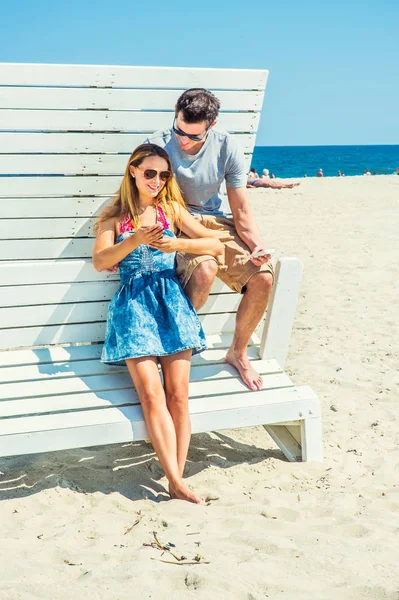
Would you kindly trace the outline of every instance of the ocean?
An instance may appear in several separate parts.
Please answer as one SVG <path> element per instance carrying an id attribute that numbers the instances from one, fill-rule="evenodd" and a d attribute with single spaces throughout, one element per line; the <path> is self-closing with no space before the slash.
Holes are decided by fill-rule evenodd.
<path id="1" fill-rule="evenodd" d="M 251 166 L 255 168 L 258 174 L 262 176 L 262 170 L 266 168 L 277 177 L 286 178 L 302 177 L 306 174 L 309 178 L 316 176 L 317 171 L 321 168 L 325 176 L 337 176 L 338 169 L 347 176 L 362 175 L 366 169 L 373 174 L 393 174 L 399 166 L 399 145 L 374 145 L 350 146 L 280 146 L 276 147 L 262 146 L 256 146 L 253 154 Z"/>

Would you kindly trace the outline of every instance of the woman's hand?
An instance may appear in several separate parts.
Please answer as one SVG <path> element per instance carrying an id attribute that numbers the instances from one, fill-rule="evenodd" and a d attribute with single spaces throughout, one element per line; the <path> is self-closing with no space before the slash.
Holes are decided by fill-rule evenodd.
<path id="1" fill-rule="evenodd" d="M 158 241 L 162 238 L 164 229 L 161 224 L 157 223 L 157 224 L 150 226 L 145 226 L 138 228 L 134 235 L 130 237 L 135 239 L 137 246 L 143 244 L 151 246 L 153 243 Z"/>
<path id="2" fill-rule="evenodd" d="M 162 239 L 149 243 L 150 247 L 155 248 L 161 251 L 166 253 L 170 253 L 178 251 L 181 249 L 181 241 L 176 238 L 172 238 L 165 235 Z"/>

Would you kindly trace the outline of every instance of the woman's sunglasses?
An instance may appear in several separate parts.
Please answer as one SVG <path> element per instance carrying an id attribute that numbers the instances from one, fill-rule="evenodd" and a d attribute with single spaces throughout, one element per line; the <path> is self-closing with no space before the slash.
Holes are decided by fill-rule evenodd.
<path id="1" fill-rule="evenodd" d="M 140 169 L 140 167 L 136 167 L 139 171 L 143 172 L 144 176 L 145 179 L 150 180 L 156 177 L 157 173 L 158 174 L 161 181 L 166 182 L 171 176 L 171 172 L 169 171 L 162 171 L 158 172 L 157 170 L 153 169 Z"/>

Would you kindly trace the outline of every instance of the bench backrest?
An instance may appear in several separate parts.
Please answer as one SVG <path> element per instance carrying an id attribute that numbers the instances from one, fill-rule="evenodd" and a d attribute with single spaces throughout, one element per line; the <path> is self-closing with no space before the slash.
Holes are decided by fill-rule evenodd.
<path id="1" fill-rule="evenodd" d="M 133 149 L 154 131 L 172 125 L 174 103 L 181 92 L 189 87 L 204 87 L 215 92 L 222 106 L 218 124 L 236 137 L 245 152 L 248 171 L 255 142 L 268 72 L 261 70 L 205 69 L 79 65 L 0 64 L 0 349 L 57 344 L 99 342 L 103 340 L 108 301 L 118 287 L 118 276 L 95 272 L 90 259 L 93 242 L 92 226 L 96 215 L 118 188 L 127 160 Z M 217 282 L 206 305 L 200 312 L 206 333 L 222 333 L 233 330 L 238 296 Z"/>

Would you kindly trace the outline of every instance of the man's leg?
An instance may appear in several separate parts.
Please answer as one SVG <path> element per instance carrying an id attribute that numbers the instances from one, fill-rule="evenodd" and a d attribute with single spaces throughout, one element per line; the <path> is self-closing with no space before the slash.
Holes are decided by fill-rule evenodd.
<path id="1" fill-rule="evenodd" d="M 251 365 L 246 353 L 247 346 L 251 337 L 262 317 L 266 309 L 272 289 L 273 283 L 273 277 L 271 273 L 267 272 L 259 272 L 251 277 L 246 285 L 246 290 L 240 303 L 236 316 L 236 325 L 235 332 L 232 343 L 226 355 L 226 361 L 238 370 L 243 381 L 251 390 L 256 391 L 261 389 L 263 384 L 262 378 Z"/>

